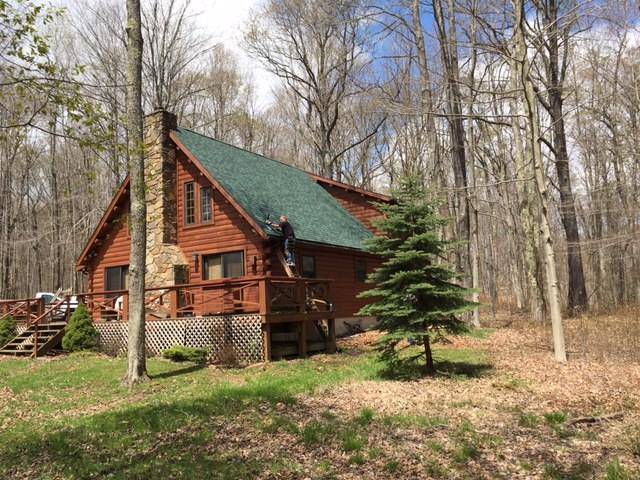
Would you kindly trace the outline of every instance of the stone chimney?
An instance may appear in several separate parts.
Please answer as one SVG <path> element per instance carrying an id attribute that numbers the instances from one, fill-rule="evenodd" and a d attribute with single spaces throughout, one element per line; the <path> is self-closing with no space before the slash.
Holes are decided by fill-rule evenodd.
<path id="1" fill-rule="evenodd" d="M 145 151 L 145 174 L 147 210 L 147 235 L 146 282 L 148 287 L 188 283 L 188 263 L 181 249 L 177 244 L 177 173 L 176 148 L 169 136 L 170 131 L 178 126 L 175 114 L 162 110 L 157 110 L 145 117 L 144 133 Z"/>

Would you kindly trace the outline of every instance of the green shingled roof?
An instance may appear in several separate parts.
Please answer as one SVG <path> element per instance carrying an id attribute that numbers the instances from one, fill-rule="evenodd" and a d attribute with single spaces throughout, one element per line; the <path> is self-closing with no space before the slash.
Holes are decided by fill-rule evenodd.
<path id="1" fill-rule="evenodd" d="M 362 250 L 364 246 L 363 242 L 373 235 L 363 224 L 345 210 L 337 200 L 303 171 L 291 166 L 201 135 L 187 129 L 179 128 L 176 132 L 179 139 L 221 185 L 264 230 L 268 235 L 275 236 L 279 235 L 265 224 L 266 218 L 276 222 L 280 215 L 287 215 L 294 229 L 298 240 Z"/>

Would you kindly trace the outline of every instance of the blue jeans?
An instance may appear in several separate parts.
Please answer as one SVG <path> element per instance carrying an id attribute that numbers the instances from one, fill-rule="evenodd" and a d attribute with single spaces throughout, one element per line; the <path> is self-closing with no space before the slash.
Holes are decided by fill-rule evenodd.
<path id="1" fill-rule="evenodd" d="M 284 242 L 284 252 L 287 264 L 295 265 L 294 250 L 295 243 L 295 239 L 293 238 L 286 238 Z"/>

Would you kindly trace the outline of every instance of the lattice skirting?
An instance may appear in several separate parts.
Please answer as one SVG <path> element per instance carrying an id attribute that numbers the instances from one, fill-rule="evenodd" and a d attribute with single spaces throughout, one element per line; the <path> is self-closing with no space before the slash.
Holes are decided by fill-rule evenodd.
<path id="1" fill-rule="evenodd" d="M 175 345 L 206 348 L 210 351 L 210 360 L 221 363 L 246 365 L 263 361 L 263 341 L 260 315 L 229 315 L 225 316 L 197 317 L 151 321 L 146 321 L 146 346 L 148 355 L 159 355 L 165 350 Z M 102 350 L 113 355 L 124 353 L 127 348 L 127 336 L 128 324 L 124 322 L 107 322 L 94 324 L 100 335 L 99 339 Z"/>

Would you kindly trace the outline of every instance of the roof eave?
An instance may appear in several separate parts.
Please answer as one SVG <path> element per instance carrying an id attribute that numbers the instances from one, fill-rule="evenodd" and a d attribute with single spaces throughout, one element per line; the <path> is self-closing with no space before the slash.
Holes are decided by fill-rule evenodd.
<path id="1" fill-rule="evenodd" d="M 329 185 L 359 194 L 366 197 L 369 197 L 377 201 L 388 203 L 393 202 L 393 197 L 379 193 L 367 190 L 342 182 L 334 180 L 315 174 L 307 172 L 310 177 L 319 183 L 323 183 Z"/>

